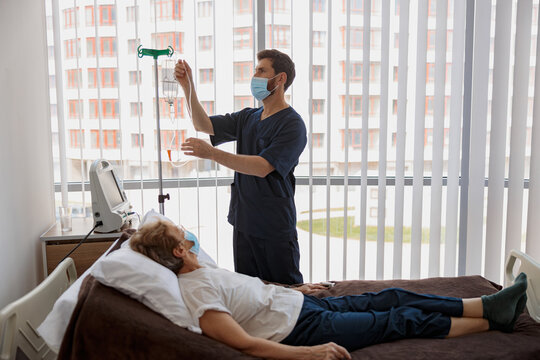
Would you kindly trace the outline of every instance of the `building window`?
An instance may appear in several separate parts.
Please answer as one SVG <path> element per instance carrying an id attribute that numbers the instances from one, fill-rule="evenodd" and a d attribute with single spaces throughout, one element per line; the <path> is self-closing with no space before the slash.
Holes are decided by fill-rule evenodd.
<path id="1" fill-rule="evenodd" d="M 71 148 L 75 148 L 84 147 L 84 130 L 72 129 L 70 131 L 69 129 L 70 139 L 70 146 Z"/>
<path id="2" fill-rule="evenodd" d="M 82 115 L 82 101 L 76 100 L 68 100 L 68 118 L 73 119 L 78 119 L 80 115 L 81 117 Z"/>
<path id="3" fill-rule="evenodd" d="M 362 145 L 362 129 L 348 129 L 348 143 L 349 147 L 360 149 Z M 370 129 L 368 132 L 368 146 L 370 149 L 374 149 L 378 147 L 379 141 L 379 129 Z M 342 149 L 346 148 L 345 147 L 345 139 L 344 135 L 346 130 L 341 130 L 342 140 Z"/>
<path id="4" fill-rule="evenodd" d="M 324 108 L 325 100 L 323 99 L 313 99 L 312 102 L 312 113 L 315 114 L 323 114 L 324 112 Z"/>
<path id="5" fill-rule="evenodd" d="M 127 22 L 132 22 L 136 21 L 139 17 L 138 15 L 139 13 L 139 9 L 138 5 L 136 6 L 127 6 L 126 9 L 126 18 Z"/>
<path id="6" fill-rule="evenodd" d="M 116 55 L 116 39 L 113 37 L 101 37 L 100 40 L 100 56 L 107 57 L 117 56 Z"/>
<path id="7" fill-rule="evenodd" d="M 325 67 L 324 65 L 313 65 L 313 81 L 324 81 L 324 77 Z"/>
<path id="8" fill-rule="evenodd" d="M 69 88 L 78 88 L 78 87 L 82 86 L 82 70 L 80 69 L 69 69 L 71 70 L 66 70 L 67 86 Z M 51 85 L 55 85 L 55 81 L 51 84 Z"/>
<path id="9" fill-rule="evenodd" d="M 77 19 L 74 17 L 78 15 L 78 6 L 76 12 L 75 8 L 70 8 L 66 9 L 63 11 L 64 15 L 64 28 L 67 29 L 74 28 L 76 20 L 78 24 L 78 17 Z"/>
<path id="10" fill-rule="evenodd" d="M 326 32 L 324 31 L 313 31 L 313 47 L 324 47 L 325 45 L 326 36 Z"/>
<path id="11" fill-rule="evenodd" d="M 128 54 L 135 54 L 137 53 L 137 49 L 140 43 L 140 39 L 128 39 Z"/>
<path id="12" fill-rule="evenodd" d="M 211 35 L 207 36 L 199 36 L 199 51 L 207 51 L 212 49 L 213 36 Z"/>
<path id="13" fill-rule="evenodd" d="M 102 99 L 101 102 L 102 106 L 101 107 L 102 118 L 118 118 L 118 99 Z M 90 118 L 94 119 L 98 118 L 98 103 L 97 99 L 90 99 L 89 102 L 90 114 Z"/>
<path id="14" fill-rule="evenodd" d="M 120 143 L 120 134 L 118 130 L 102 130 L 103 138 L 103 142 L 100 141 L 100 137 L 99 130 L 91 130 L 91 144 L 92 148 L 100 148 L 100 144 L 106 149 L 115 149 L 119 147 Z"/>
<path id="15" fill-rule="evenodd" d="M 312 136 L 312 144 L 313 148 L 322 148 L 324 144 L 324 134 L 322 133 L 313 133 Z"/>
<path id="16" fill-rule="evenodd" d="M 210 17 L 212 14 L 212 1 L 203 1 L 198 3 L 198 17 Z"/>
<path id="17" fill-rule="evenodd" d="M 142 110 L 143 110 L 141 102 L 137 103 L 138 102 L 131 102 L 130 105 L 130 114 L 133 118 L 134 117 L 142 116 L 143 114 Z"/>
<path id="18" fill-rule="evenodd" d="M 212 83 L 213 81 L 213 71 L 215 71 L 211 68 L 207 68 L 209 69 L 200 69 L 199 72 L 199 79 L 201 83 Z"/>
<path id="19" fill-rule="evenodd" d="M 144 134 L 132 133 L 131 136 L 131 146 L 135 148 L 144 147 Z"/>
<path id="20" fill-rule="evenodd" d="M 182 53 L 183 51 L 183 42 L 184 32 L 170 32 L 164 33 L 152 34 L 152 42 L 156 48 L 160 49 L 164 49 L 168 47 L 168 46 L 172 46 L 175 51 Z"/>
<path id="21" fill-rule="evenodd" d="M 183 6 L 183 0 L 156 0 L 151 2 L 151 6 L 152 12 L 155 9 L 157 20 L 182 20 Z"/>
<path id="22" fill-rule="evenodd" d="M 267 25 L 266 31 L 267 31 L 266 41 L 271 47 L 276 48 L 290 48 L 290 27 L 287 25 L 274 25 L 272 28 L 272 25 Z"/>
<path id="23" fill-rule="evenodd" d="M 362 80 L 362 63 L 360 62 L 353 61 L 349 63 L 350 72 L 349 70 L 349 81 L 352 82 L 361 82 Z M 345 82 L 346 80 L 346 74 L 345 70 L 346 66 L 346 62 L 345 61 L 341 61 L 342 77 L 342 81 Z"/>
<path id="24" fill-rule="evenodd" d="M 288 13 L 289 11 L 289 0 L 266 0 L 268 14 L 274 11 L 274 13 Z"/>
<path id="25" fill-rule="evenodd" d="M 208 116 L 209 115 L 213 115 L 214 113 L 214 101 L 201 101 L 201 105 L 202 105 Z"/>
<path id="26" fill-rule="evenodd" d="M 79 54 L 80 54 L 80 37 L 77 41 L 74 39 L 69 39 L 64 41 L 65 47 L 65 59 L 74 58 Z M 77 43 L 78 49 L 75 48 L 76 44 Z"/>
<path id="27" fill-rule="evenodd" d="M 179 150 L 181 143 L 185 142 L 186 130 L 161 130 L 161 148 L 164 149 Z"/>
<path id="28" fill-rule="evenodd" d="M 112 88 L 117 87 L 118 80 L 117 73 L 117 68 L 100 68 L 101 80 L 101 87 L 106 88 Z M 88 88 L 96 88 L 98 84 L 97 73 L 97 69 L 93 68 L 88 68 Z"/>
<path id="29" fill-rule="evenodd" d="M 357 49 L 361 49 L 363 45 L 363 29 L 359 27 L 351 27 L 350 30 L 350 47 L 353 48 Z M 340 27 L 342 38 L 342 47 L 346 49 L 346 28 L 344 27 Z"/>
<path id="30" fill-rule="evenodd" d="M 94 10 L 93 6 L 86 6 L 85 9 L 85 22 L 86 26 L 94 26 Z"/>
<path id="31" fill-rule="evenodd" d="M 253 76 L 253 63 L 251 62 L 235 62 L 234 65 L 234 81 L 239 83 L 248 82 L 250 81 L 252 76 Z"/>
<path id="32" fill-rule="evenodd" d="M 116 21 L 116 11 L 114 5 L 100 5 L 99 8 L 99 24 L 102 25 L 115 25 Z"/>
<path id="33" fill-rule="evenodd" d="M 173 101 L 172 108 L 173 113 L 172 116 L 175 118 L 179 118 L 184 117 L 184 98 L 178 98 Z M 160 101 L 160 118 L 170 118 L 171 116 L 171 106 L 166 100 L 161 98 Z M 156 111 L 155 106 L 155 97 L 153 100 L 153 114 L 155 115 Z"/>
<path id="34" fill-rule="evenodd" d="M 433 114 L 433 103 L 434 97 L 432 96 L 426 96 L 425 107 L 425 115 L 428 116 L 432 116 Z"/>
<path id="35" fill-rule="evenodd" d="M 236 14 L 251 14 L 253 10 L 252 0 L 234 0 L 234 10 Z"/>
<path id="36" fill-rule="evenodd" d="M 326 6 L 326 0 L 312 0 L 313 4 L 313 12 L 325 12 Z"/>
<path id="37" fill-rule="evenodd" d="M 233 37 L 234 49 L 251 49 L 252 47 L 252 34 L 253 28 L 251 27 L 244 27 L 240 28 L 235 28 L 233 33 Z"/>
<path id="38" fill-rule="evenodd" d="M 137 71 L 129 71 L 129 84 L 132 85 L 136 85 L 138 80 L 139 85 L 141 82 L 141 71 L 139 70 L 137 75 Z"/>
<path id="39" fill-rule="evenodd" d="M 86 43 L 87 43 L 86 45 L 87 57 L 95 57 L 96 55 L 95 38 L 91 37 L 93 38 L 87 38 Z"/>
<path id="40" fill-rule="evenodd" d="M 435 30 L 428 30 L 427 35 L 427 50 L 431 50 L 435 49 L 435 44 L 436 34 Z"/>
<path id="41" fill-rule="evenodd" d="M 351 95 L 353 96 L 349 96 L 349 115 L 354 117 L 358 117 L 361 116 L 361 111 L 362 107 L 361 96 L 359 95 Z M 341 96 L 342 104 L 342 116 L 345 116 L 345 96 L 343 95 Z"/>
<path id="42" fill-rule="evenodd" d="M 239 111 L 245 108 L 250 107 L 252 108 L 254 105 L 252 96 L 235 96 L 234 99 L 235 103 L 234 104 L 234 111 Z"/>

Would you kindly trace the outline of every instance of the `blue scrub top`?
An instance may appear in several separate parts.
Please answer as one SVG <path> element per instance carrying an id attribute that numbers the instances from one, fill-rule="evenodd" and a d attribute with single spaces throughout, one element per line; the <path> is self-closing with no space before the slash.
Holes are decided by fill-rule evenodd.
<path id="1" fill-rule="evenodd" d="M 294 202 L 295 184 L 294 170 L 307 142 L 305 125 L 303 120 L 297 112 L 291 107 L 284 109 L 261 121 L 262 107 L 257 109 L 247 108 L 235 113 L 209 117 L 213 125 L 214 135 L 209 137 L 214 146 L 230 141 L 237 140 L 237 154 L 250 155 L 258 155 L 266 159 L 276 169 L 264 178 L 235 172 L 234 182 L 231 187 L 231 198 L 228 221 L 240 231 L 253 236 L 264 238 L 272 238 L 276 236 L 296 236 L 296 210 Z"/>

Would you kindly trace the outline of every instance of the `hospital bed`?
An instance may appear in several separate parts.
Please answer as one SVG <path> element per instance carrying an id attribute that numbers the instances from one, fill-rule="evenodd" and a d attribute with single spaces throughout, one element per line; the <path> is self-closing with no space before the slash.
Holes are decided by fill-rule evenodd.
<path id="1" fill-rule="evenodd" d="M 119 358 L 142 359 L 154 358 L 165 359 L 254 359 L 249 356 L 207 337 L 180 327 L 136 300 L 111 287 L 103 285 L 90 274 L 79 280 L 78 300 L 67 325 L 61 346 L 57 350 L 59 359 L 102 359 Z M 439 359 L 540 359 L 540 292 L 540 265 L 527 255 L 514 250 L 508 259 L 505 271 L 507 285 L 513 281 L 513 274 L 523 271 L 528 274 L 528 313 L 523 313 L 517 321 L 514 332 L 509 334 L 496 331 L 486 332 L 449 339 L 409 339 L 380 344 L 357 350 L 352 353 L 353 359 L 394 359 L 398 358 Z M 334 287 L 317 293 L 317 297 L 336 296 L 376 291 L 391 287 L 399 287 L 417 292 L 460 297 L 474 297 L 498 291 L 501 287 L 480 276 L 466 276 L 451 278 L 433 278 L 418 280 L 338 281 Z M 17 328 L 22 327 L 22 314 L 35 327 L 45 316 L 46 312 L 37 316 L 16 306 L 28 297 L 39 303 L 40 292 L 38 288 L 56 287 L 57 294 L 68 285 L 54 285 L 48 279 L 63 272 L 68 264 L 62 264 L 44 283 L 22 299 L 2 310 L 0 317 L 1 340 L 0 347 L 1 359 L 13 359 L 16 352 L 23 352 L 31 359 L 37 359 L 34 352 L 26 353 L 27 347 L 13 335 Z M 18 308 L 19 321 L 15 327 L 6 320 L 6 313 L 12 308 Z M 113 251 L 130 236 L 124 234 L 113 246 Z M 54 352 L 49 351 L 46 356 L 54 357 Z M 42 310 L 51 307 L 50 301 Z"/>

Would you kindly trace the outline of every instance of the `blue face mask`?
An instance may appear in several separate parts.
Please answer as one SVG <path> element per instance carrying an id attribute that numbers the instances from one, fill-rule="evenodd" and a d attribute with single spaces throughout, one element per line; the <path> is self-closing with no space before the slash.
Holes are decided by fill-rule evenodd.
<path id="1" fill-rule="evenodd" d="M 200 244 L 197 238 L 194 234 L 187 230 L 184 230 L 184 234 L 185 240 L 193 242 L 193 246 L 189 249 L 189 251 L 197 255 L 199 254 L 200 246 Z"/>
<path id="2" fill-rule="evenodd" d="M 257 77 L 253 77 L 251 80 L 251 91 L 253 96 L 259 101 L 261 101 L 269 96 L 278 86 L 277 86 L 271 91 L 267 90 L 268 82 L 270 80 L 278 76 L 279 74 L 269 79 L 267 78 Z"/>

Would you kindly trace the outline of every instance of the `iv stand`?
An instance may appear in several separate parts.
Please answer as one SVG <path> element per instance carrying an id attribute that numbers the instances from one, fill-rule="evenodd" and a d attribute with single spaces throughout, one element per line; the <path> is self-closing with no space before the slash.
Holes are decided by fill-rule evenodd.
<path id="1" fill-rule="evenodd" d="M 160 214 L 164 215 L 164 205 L 165 199 L 170 200 L 169 194 L 163 195 L 162 161 L 161 158 L 161 133 L 160 128 L 159 95 L 158 68 L 157 58 L 162 55 L 172 56 L 174 52 L 173 48 L 170 46 L 166 49 L 161 50 L 153 49 L 148 49 L 142 48 L 141 44 L 138 49 L 138 57 L 141 58 L 144 56 L 152 56 L 154 59 L 155 79 L 156 99 L 156 112 L 157 134 L 158 162 L 159 186 L 159 192 L 158 199 Z"/>

